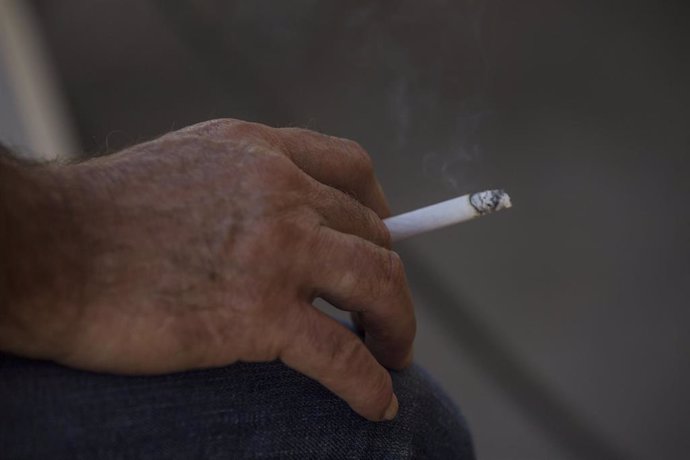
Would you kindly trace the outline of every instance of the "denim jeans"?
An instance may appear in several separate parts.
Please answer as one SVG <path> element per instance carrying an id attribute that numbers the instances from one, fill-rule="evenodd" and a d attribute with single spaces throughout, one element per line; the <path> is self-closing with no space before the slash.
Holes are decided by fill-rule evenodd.
<path id="1" fill-rule="evenodd" d="M 400 411 L 395 421 L 375 423 L 367 421 L 356 414 L 342 401 L 317 383 L 279 363 L 240 363 L 221 368 L 186 372 L 160 376 L 118 376 L 74 370 L 53 363 L 0 355 L 0 459 L 118 459 L 337 458 L 396 459 L 419 458 L 474 459 L 472 443 L 465 422 L 456 407 L 424 371 L 415 365 L 406 371 L 392 373 L 395 390 L 400 402 Z"/>

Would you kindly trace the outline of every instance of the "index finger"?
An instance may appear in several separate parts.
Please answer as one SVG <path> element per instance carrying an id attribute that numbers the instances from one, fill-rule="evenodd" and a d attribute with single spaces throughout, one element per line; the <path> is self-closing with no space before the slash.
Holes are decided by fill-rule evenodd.
<path id="1" fill-rule="evenodd" d="M 294 317 L 300 320 L 293 322 L 289 341 L 280 353 L 280 359 L 288 366 L 316 380 L 350 405 L 352 409 L 364 417 L 373 421 L 390 420 L 394 418 L 398 409 L 398 401 L 394 394 L 390 375 L 376 360 L 358 337 L 333 319 L 309 305 L 303 305 L 302 314 Z"/>
<path id="2" fill-rule="evenodd" d="M 285 152 L 299 168 L 318 181 L 352 195 L 361 203 L 375 211 L 379 217 L 384 218 L 390 216 L 390 210 L 380 184 L 376 178 L 372 161 L 368 153 L 356 142 L 348 139 L 333 137 L 305 129 L 295 128 L 280 128 L 276 130 L 281 146 Z"/>
<path id="3" fill-rule="evenodd" d="M 338 308 L 353 312 L 359 312 L 362 326 L 365 332 L 365 342 L 376 358 L 386 367 L 400 369 L 409 365 L 412 358 L 412 347 L 416 329 L 414 309 L 401 260 L 397 254 L 356 236 L 344 234 L 322 226 L 313 250 L 315 256 L 312 263 L 309 283 L 316 295 L 325 299 Z"/>

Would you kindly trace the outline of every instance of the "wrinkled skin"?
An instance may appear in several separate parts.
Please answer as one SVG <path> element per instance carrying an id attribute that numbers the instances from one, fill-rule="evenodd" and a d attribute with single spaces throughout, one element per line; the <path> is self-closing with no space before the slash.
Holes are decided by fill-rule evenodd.
<path id="1" fill-rule="evenodd" d="M 280 129 L 234 120 L 216 120 L 189 127 L 111 155 L 71 166 L 5 167 L 6 182 L 15 184 L 21 199 L 6 200 L 0 257 L 13 262 L 0 262 L 2 305 L 0 347 L 7 352 L 53 360 L 77 368 L 125 374 L 150 374 L 226 365 L 238 361 L 268 361 L 277 359 L 322 383 L 370 420 L 392 419 L 398 408 L 386 367 L 400 369 L 410 363 L 416 321 L 400 258 L 390 250 L 390 237 L 381 220 L 389 211 L 366 152 L 354 142 L 299 129 Z M 339 308 L 354 312 L 365 334 L 365 341 L 311 305 L 315 297 L 325 298 Z"/>

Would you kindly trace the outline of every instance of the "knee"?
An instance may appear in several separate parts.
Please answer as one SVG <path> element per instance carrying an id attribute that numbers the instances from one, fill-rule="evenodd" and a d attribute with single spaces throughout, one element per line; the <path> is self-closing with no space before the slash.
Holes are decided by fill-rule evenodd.
<path id="1" fill-rule="evenodd" d="M 465 421 L 458 408 L 432 378 L 419 366 L 414 365 L 407 369 L 391 373 L 395 391 L 400 403 L 400 409 L 396 418 L 389 422 L 370 422 L 356 414 L 342 401 L 319 385 L 294 372 L 294 380 L 288 387 L 295 386 L 290 393 L 299 395 L 288 403 L 291 407 L 287 412 L 304 421 L 291 426 L 287 431 L 292 433 L 287 438 L 299 437 L 294 435 L 307 426 L 299 427 L 302 422 L 308 425 L 309 438 L 318 445 L 319 456 L 326 458 L 338 458 L 345 455 L 349 458 L 439 458 L 474 459 L 474 452 L 471 437 Z M 274 407 L 287 404 L 283 401 L 275 403 Z M 292 442 L 284 439 L 288 444 Z"/>
<path id="2" fill-rule="evenodd" d="M 403 371 L 392 372 L 393 384 L 400 403 L 400 410 L 397 418 L 392 422 L 391 427 L 396 434 L 409 433 L 408 446 L 412 458 L 445 458 L 474 459 L 474 451 L 471 436 L 466 422 L 459 409 L 445 392 L 426 371 L 416 364 Z"/>

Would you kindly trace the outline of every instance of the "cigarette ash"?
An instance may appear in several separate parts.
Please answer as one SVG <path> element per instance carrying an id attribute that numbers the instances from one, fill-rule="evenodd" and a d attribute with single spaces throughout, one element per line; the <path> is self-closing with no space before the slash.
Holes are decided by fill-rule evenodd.
<path id="1" fill-rule="evenodd" d="M 509 208 L 512 206 L 509 195 L 503 190 L 498 189 L 496 190 L 491 190 L 475 193 L 470 196 L 470 203 L 478 213 L 482 215 L 491 213 L 505 208 Z"/>

